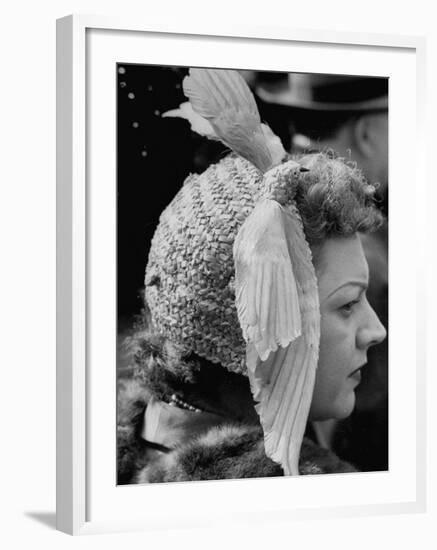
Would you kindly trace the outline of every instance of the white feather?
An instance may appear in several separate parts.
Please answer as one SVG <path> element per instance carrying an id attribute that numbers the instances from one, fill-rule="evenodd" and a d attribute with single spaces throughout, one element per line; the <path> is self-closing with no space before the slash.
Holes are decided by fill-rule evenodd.
<path id="1" fill-rule="evenodd" d="M 260 117 L 254 97 L 242 76 L 237 71 L 208 69 L 190 69 L 189 75 L 183 81 L 184 94 L 188 97 L 193 108 L 199 115 L 209 121 L 215 132 L 222 142 L 238 154 L 251 162 L 259 169 L 264 172 L 282 160 L 285 152 L 281 144 L 278 150 L 278 142 L 273 133 L 261 124 Z"/>
<path id="2" fill-rule="evenodd" d="M 317 363 L 320 332 L 320 319 L 317 284 L 311 253 L 303 232 L 302 224 L 297 210 L 293 205 L 284 208 L 274 201 L 266 199 L 257 205 L 242 227 L 235 242 L 234 253 L 236 268 L 236 292 L 237 308 L 241 325 L 248 342 L 246 359 L 249 379 L 264 433 L 266 454 L 283 467 L 286 475 L 298 475 L 299 455 L 312 397 Z"/>
<path id="3" fill-rule="evenodd" d="M 260 357 L 265 361 L 271 351 L 275 350 L 280 346 L 284 347 L 301 334 L 301 323 L 297 288 L 288 250 L 282 215 L 283 207 L 275 201 L 263 198 L 257 205 L 241 227 L 234 244 L 236 301 L 238 314 L 244 337 L 247 341 L 253 343 Z"/>
<path id="4" fill-rule="evenodd" d="M 169 117 L 182 118 L 188 121 L 193 131 L 212 140 L 220 140 L 209 121 L 204 118 L 194 111 L 189 101 L 180 104 L 178 109 L 168 111 L 162 114 L 163 118 Z"/>

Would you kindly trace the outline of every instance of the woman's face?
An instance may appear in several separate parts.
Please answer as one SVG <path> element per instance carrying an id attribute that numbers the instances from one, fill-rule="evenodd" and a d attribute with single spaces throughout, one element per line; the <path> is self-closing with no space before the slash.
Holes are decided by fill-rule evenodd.
<path id="1" fill-rule="evenodd" d="M 316 271 L 318 280 L 321 321 L 320 351 L 314 391 L 309 418 L 313 420 L 338 419 L 344 418 L 352 413 L 355 403 L 355 389 L 360 382 L 361 376 L 360 370 L 367 363 L 367 349 L 385 339 L 386 331 L 366 298 L 366 291 L 368 284 L 368 267 L 359 236 L 345 238 L 330 238 L 322 245 L 317 254 Z"/>

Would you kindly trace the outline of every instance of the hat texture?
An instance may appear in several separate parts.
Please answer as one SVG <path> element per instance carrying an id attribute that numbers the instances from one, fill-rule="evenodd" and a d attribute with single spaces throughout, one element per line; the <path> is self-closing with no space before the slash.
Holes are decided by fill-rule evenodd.
<path id="1" fill-rule="evenodd" d="M 238 319 L 235 301 L 235 273 L 233 257 L 233 244 L 239 229 L 263 193 L 263 174 L 249 162 L 232 153 L 200 175 L 190 175 L 175 198 L 162 214 L 151 245 L 145 279 L 146 300 L 156 329 L 181 347 L 186 354 L 192 353 L 221 365 L 234 372 L 245 372 L 245 344 Z"/>

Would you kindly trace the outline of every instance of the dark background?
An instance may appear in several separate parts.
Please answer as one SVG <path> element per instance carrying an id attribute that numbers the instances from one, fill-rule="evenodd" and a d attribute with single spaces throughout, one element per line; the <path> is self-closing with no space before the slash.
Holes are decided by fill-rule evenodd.
<path id="1" fill-rule="evenodd" d="M 182 88 L 182 81 L 189 68 L 177 67 L 149 66 L 119 63 L 117 69 L 117 191 L 118 202 L 117 215 L 118 267 L 117 294 L 119 324 L 141 310 L 142 304 L 141 294 L 150 242 L 162 210 L 169 204 L 189 173 L 200 173 L 223 155 L 226 149 L 221 143 L 211 141 L 192 132 L 188 121 L 177 118 L 162 118 L 162 113 L 177 108 L 186 100 Z M 271 107 L 257 98 L 258 105 L 262 119 L 267 121 L 288 150 L 290 139 L 287 123 L 280 106 Z M 256 78 L 266 81 L 284 77 L 281 73 L 258 72 Z"/>
<path id="2" fill-rule="evenodd" d="M 224 147 L 218 143 L 211 142 L 193 133 L 187 121 L 176 118 L 162 118 L 160 114 L 177 107 L 186 100 L 182 90 L 182 81 L 189 69 L 170 67 L 117 64 L 117 137 L 117 195 L 118 201 L 117 216 L 118 266 L 117 291 L 119 323 L 140 311 L 142 304 L 141 294 L 150 242 L 161 212 L 170 202 L 188 174 L 192 172 L 200 173 L 224 152 Z"/>

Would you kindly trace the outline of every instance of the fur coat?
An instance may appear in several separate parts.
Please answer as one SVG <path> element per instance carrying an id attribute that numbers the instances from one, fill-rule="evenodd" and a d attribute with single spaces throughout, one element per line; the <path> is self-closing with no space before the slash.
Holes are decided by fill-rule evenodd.
<path id="1" fill-rule="evenodd" d="M 118 430 L 117 434 L 118 484 L 167 482 L 174 481 L 207 480 L 269 477 L 284 475 L 281 467 L 265 455 L 263 436 L 261 427 L 231 422 L 218 426 L 209 427 L 202 433 L 170 449 L 164 449 L 159 445 L 147 442 L 142 437 L 145 410 L 148 402 L 147 390 L 136 380 L 121 383 L 118 398 Z M 341 460 L 330 451 L 322 448 L 305 437 L 302 445 L 299 468 L 301 475 L 352 472 L 357 470 L 351 465 Z"/>

